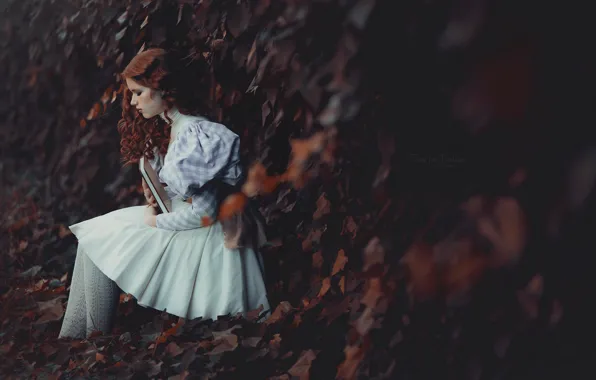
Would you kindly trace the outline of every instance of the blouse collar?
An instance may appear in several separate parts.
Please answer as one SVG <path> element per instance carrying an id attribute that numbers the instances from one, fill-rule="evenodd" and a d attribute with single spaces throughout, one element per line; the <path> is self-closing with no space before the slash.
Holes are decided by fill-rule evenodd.
<path id="1" fill-rule="evenodd" d="M 179 124 L 184 115 L 183 114 L 179 112 L 177 108 L 174 107 L 167 111 L 167 114 L 168 118 L 172 120 L 172 127 L 173 127 Z M 164 121 L 168 122 L 168 121 L 165 116 L 165 112 L 159 115 L 161 116 Z"/>

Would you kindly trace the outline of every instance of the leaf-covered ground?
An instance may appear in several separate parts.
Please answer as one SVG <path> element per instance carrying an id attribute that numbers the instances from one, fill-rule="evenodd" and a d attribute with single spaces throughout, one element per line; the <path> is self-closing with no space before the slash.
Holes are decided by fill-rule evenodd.
<path id="1" fill-rule="evenodd" d="M 0 305 L 0 378 L 68 378 L 373 379 L 496 379 L 593 378 L 595 324 L 593 275 L 595 271 L 596 145 L 591 128 L 594 117 L 591 93 L 596 84 L 590 12 L 570 5 L 488 0 L 467 1 L 315 0 L 296 1 L 76 0 L 63 1 L 7 0 L 0 5 Z M 135 300 L 123 293 L 113 334 L 80 341 L 57 341 L 77 245 L 67 225 L 143 201 L 136 169 L 121 166 L 116 127 L 122 88 L 117 74 L 137 51 L 154 46 L 184 48 L 192 59 L 203 57 L 213 69 L 207 82 L 216 118 L 239 134 L 249 175 L 244 190 L 257 201 L 267 222 L 270 245 L 264 250 L 266 278 L 273 314 L 264 321 L 257 310 L 247 319 L 229 316 L 213 321 L 185 321 L 136 305 Z"/>

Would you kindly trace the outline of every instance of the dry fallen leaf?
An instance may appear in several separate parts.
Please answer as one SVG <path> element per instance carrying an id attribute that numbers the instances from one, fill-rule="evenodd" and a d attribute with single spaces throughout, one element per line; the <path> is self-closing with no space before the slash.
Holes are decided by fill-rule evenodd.
<path id="1" fill-rule="evenodd" d="M 231 328 L 224 331 L 218 332 L 213 332 L 214 338 L 212 342 L 213 348 L 207 353 L 210 355 L 215 355 L 219 354 L 223 352 L 231 351 L 235 350 L 238 346 L 238 336 L 232 333 L 232 331 L 240 327 L 236 325 Z"/>
<path id="2" fill-rule="evenodd" d="M 383 296 L 382 282 L 380 278 L 376 277 L 374 278 L 370 278 L 366 283 L 366 289 L 361 302 L 370 308 L 374 309 L 377 304 L 378 300 Z"/>
<path id="3" fill-rule="evenodd" d="M 329 290 L 331 285 L 329 276 L 323 279 L 322 283 L 321 288 L 318 294 L 318 297 L 323 297 Z"/>
<path id="4" fill-rule="evenodd" d="M 329 214 L 331 211 L 331 205 L 329 201 L 326 197 L 324 193 L 323 194 L 322 193 L 317 201 L 317 208 L 314 214 L 313 215 L 313 219 L 315 220 L 319 219 L 325 215 Z"/>
<path id="5" fill-rule="evenodd" d="M 165 350 L 167 354 L 171 357 L 175 357 L 179 355 L 185 351 L 176 344 L 177 343 L 171 342 L 166 346 Z"/>
<path id="6" fill-rule="evenodd" d="M 241 213 L 244 209 L 248 201 L 247 196 L 243 193 L 238 192 L 230 195 L 226 197 L 224 201 L 221 203 L 218 216 L 218 220 L 223 220 L 227 219 L 236 214 Z"/>
<path id="7" fill-rule="evenodd" d="M 365 336 L 373 326 L 375 322 L 373 308 L 367 307 L 362 313 L 359 318 L 355 321 L 354 326 L 356 330 L 361 336 Z"/>
<path id="8" fill-rule="evenodd" d="M 363 271 L 365 272 L 369 269 L 376 264 L 383 264 L 385 256 L 385 251 L 378 237 L 373 237 L 369 242 L 364 250 L 364 260 Z"/>
<path id="9" fill-rule="evenodd" d="M 309 373 L 312 362 L 316 357 L 316 353 L 312 350 L 309 349 L 302 352 L 299 358 L 295 364 L 287 371 L 292 377 L 296 377 L 301 380 L 309 380 Z"/>
<path id="10" fill-rule="evenodd" d="M 433 258 L 432 247 L 423 243 L 414 243 L 408 250 L 401 260 L 408 270 L 409 279 L 408 290 L 415 298 L 425 298 L 435 295 L 438 289 L 438 272 Z"/>
<path id="11" fill-rule="evenodd" d="M 345 360 L 338 366 L 337 373 L 337 379 L 346 380 L 350 380 L 356 378 L 357 371 L 359 367 L 361 362 L 364 357 L 369 345 L 365 342 L 362 346 L 354 346 L 348 345 L 344 350 L 345 356 Z"/>
<path id="12" fill-rule="evenodd" d="M 293 309 L 289 302 L 285 301 L 282 301 L 276 308 L 272 314 L 270 316 L 265 322 L 267 325 L 278 322 L 281 319 L 286 315 Z"/>
<path id="13" fill-rule="evenodd" d="M 261 194 L 267 194 L 273 192 L 282 180 L 279 176 L 267 176 L 266 169 L 260 162 L 256 162 L 249 168 L 246 180 L 242 187 L 242 191 L 247 197 L 251 198 Z"/>
<path id="14" fill-rule="evenodd" d="M 344 249 L 340 249 L 338 253 L 337 257 L 332 270 L 332 275 L 334 275 L 338 273 L 342 270 L 343 270 L 345 265 L 348 261 L 348 259 L 345 255 Z"/>
<path id="15" fill-rule="evenodd" d="M 516 262 L 519 258 L 525 246 L 526 238 L 526 225 L 524 213 L 516 199 L 502 197 L 497 199 L 492 215 L 489 217 L 481 217 L 478 221 L 478 226 L 479 232 L 493 244 L 494 252 L 492 259 L 493 264 L 498 266 L 505 265 Z"/>
<path id="16" fill-rule="evenodd" d="M 64 309 L 62 305 L 62 299 L 67 297 L 62 295 L 51 300 L 43 302 L 37 302 L 38 307 L 41 317 L 34 324 L 40 324 L 51 321 L 57 321 L 61 319 L 64 313 Z"/>

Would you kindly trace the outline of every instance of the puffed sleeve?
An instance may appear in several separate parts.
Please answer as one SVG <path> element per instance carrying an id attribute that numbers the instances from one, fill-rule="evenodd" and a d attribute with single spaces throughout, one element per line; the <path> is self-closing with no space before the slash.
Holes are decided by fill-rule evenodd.
<path id="1" fill-rule="evenodd" d="M 218 208 L 218 195 L 214 186 L 210 186 L 211 180 L 216 179 L 235 186 L 240 179 L 242 174 L 239 156 L 239 137 L 223 125 L 207 121 L 198 121 L 180 131 L 175 142 L 169 148 L 160 177 L 168 186 L 170 190 L 186 199 L 192 198 L 192 207 L 169 213 L 157 215 L 156 224 L 158 228 L 170 230 L 185 230 L 202 227 L 206 220 L 214 221 L 216 217 Z"/>
<path id="2" fill-rule="evenodd" d="M 153 152 L 154 156 L 153 158 L 148 160 L 149 163 L 158 175 L 163 165 L 163 157 L 159 152 L 158 148 L 154 146 Z"/>

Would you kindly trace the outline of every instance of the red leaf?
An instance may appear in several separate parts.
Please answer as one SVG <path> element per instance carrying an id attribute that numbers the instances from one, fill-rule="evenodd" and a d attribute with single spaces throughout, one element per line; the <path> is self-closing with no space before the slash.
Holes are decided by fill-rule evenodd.
<path id="1" fill-rule="evenodd" d="M 243 193 L 238 192 L 230 195 L 225 198 L 220 207 L 218 216 L 218 220 L 223 220 L 227 219 L 236 214 L 242 213 L 246 205 L 248 200 L 247 196 Z"/>

